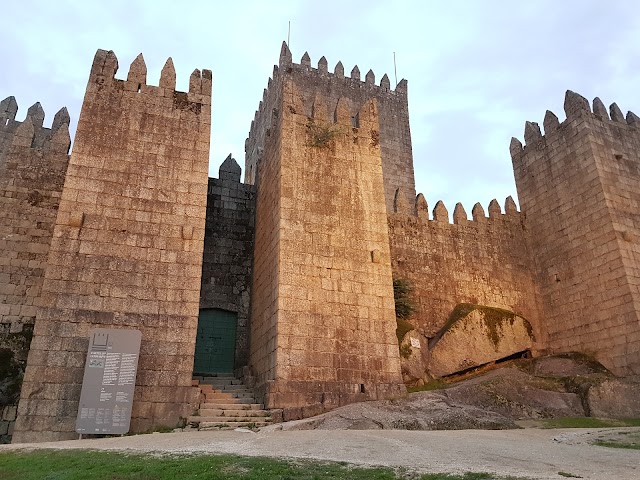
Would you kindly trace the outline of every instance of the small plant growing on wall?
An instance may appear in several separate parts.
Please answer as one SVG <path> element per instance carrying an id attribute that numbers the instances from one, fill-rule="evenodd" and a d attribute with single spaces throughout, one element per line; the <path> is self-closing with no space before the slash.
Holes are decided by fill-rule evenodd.
<path id="1" fill-rule="evenodd" d="M 333 141 L 341 132 L 339 127 L 331 124 L 319 125 L 308 122 L 307 126 L 309 130 L 309 140 L 307 144 L 310 147 L 326 149 L 330 148 Z"/>
<path id="2" fill-rule="evenodd" d="M 414 327 L 408 320 L 415 310 L 415 306 L 411 298 L 411 294 L 413 290 L 412 286 L 408 280 L 404 279 L 393 279 L 393 285 L 395 306 L 395 310 L 397 326 L 396 333 L 399 343 L 401 343 L 407 332 L 414 329 Z"/>
<path id="3" fill-rule="evenodd" d="M 406 359 L 410 358 L 410 357 L 413 352 L 413 351 L 410 345 L 401 345 L 399 349 L 400 355 L 402 358 Z"/>

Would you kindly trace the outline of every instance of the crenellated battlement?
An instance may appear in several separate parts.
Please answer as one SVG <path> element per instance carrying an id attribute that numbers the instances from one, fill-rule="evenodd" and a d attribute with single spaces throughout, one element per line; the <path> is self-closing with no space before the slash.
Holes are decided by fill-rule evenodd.
<path id="1" fill-rule="evenodd" d="M 44 127 L 45 113 L 39 101 L 27 109 L 26 118 L 22 121 L 15 120 L 18 112 L 18 105 L 15 97 L 10 96 L 0 102 L 0 164 L 4 154 L 12 146 L 17 146 L 31 148 L 36 148 L 47 151 L 68 153 L 71 142 L 69 131 L 70 118 L 66 107 L 61 108 L 55 115 L 50 127 Z"/>
<path id="2" fill-rule="evenodd" d="M 332 73 L 328 71 L 328 62 L 323 55 L 318 61 L 317 68 L 311 67 L 311 61 L 308 51 L 304 53 L 299 64 L 293 63 L 292 59 L 292 55 L 285 41 L 283 42 L 278 65 L 279 69 L 283 69 L 289 73 L 296 72 L 313 75 L 317 74 L 327 78 L 329 81 L 333 80 L 349 84 L 353 88 L 367 88 L 378 92 L 402 96 L 407 96 L 407 80 L 403 79 L 397 84 L 395 90 L 391 90 L 389 76 L 385 73 L 381 79 L 380 83 L 376 86 L 374 73 L 370 68 L 365 76 L 364 80 L 361 79 L 361 73 L 357 64 L 352 69 L 349 76 L 345 76 L 345 72 L 344 67 L 341 61 L 337 62 Z"/>
<path id="3" fill-rule="evenodd" d="M 571 126 L 585 120 L 595 120 L 633 132 L 640 132 L 640 118 L 633 111 L 628 111 L 625 117 L 620 108 L 615 102 L 611 104 L 608 110 L 600 98 L 595 96 L 591 106 L 586 98 L 568 89 L 564 101 L 565 121 L 561 122 L 553 112 L 547 110 L 544 117 L 543 124 L 544 134 L 538 123 L 530 121 L 525 122 L 524 133 L 524 145 L 519 139 L 512 137 L 510 145 L 510 152 L 514 165 L 521 160 L 523 155 L 532 150 L 539 150 L 548 140 L 549 135 L 563 132 Z"/>
<path id="4" fill-rule="evenodd" d="M 176 73 L 172 58 L 168 58 L 162 69 L 158 86 L 147 85 L 147 68 L 142 52 L 130 64 L 126 80 L 115 79 L 119 67 L 118 60 L 114 52 L 100 49 L 95 54 L 90 74 L 88 90 L 100 91 L 106 88 L 142 94 L 151 96 L 173 98 L 174 108 L 185 109 L 190 104 L 210 105 L 212 92 L 212 71 L 206 69 L 202 70 L 196 69 L 190 75 L 188 92 L 181 92 L 176 90 Z"/>
<path id="5" fill-rule="evenodd" d="M 452 219 L 454 225 L 464 225 L 470 222 L 476 222 L 499 221 L 503 220 L 510 221 L 520 221 L 520 213 L 513 198 L 509 195 L 505 200 L 504 211 L 496 199 L 491 200 L 487 208 L 488 216 L 485 214 L 485 210 L 480 202 L 476 203 L 473 207 L 471 220 L 461 203 L 457 203 L 454 208 Z M 406 215 L 416 217 L 425 222 L 438 222 L 450 224 L 449 211 L 442 200 L 437 201 L 431 213 L 430 218 L 428 204 L 423 194 L 421 192 L 416 196 L 414 205 L 407 204 L 404 200 L 405 196 L 397 190 L 394 205 L 394 214 Z"/>

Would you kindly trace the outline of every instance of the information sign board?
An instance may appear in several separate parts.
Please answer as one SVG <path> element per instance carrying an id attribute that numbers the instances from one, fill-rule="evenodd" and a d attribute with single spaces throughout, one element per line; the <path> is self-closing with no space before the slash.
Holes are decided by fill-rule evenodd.
<path id="1" fill-rule="evenodd" d="M 91 331 L 75 431 L 81 434 L 123 434 L 129 431 L 141 338 L 141 331 L 132 329 L 95 329 Z"/>

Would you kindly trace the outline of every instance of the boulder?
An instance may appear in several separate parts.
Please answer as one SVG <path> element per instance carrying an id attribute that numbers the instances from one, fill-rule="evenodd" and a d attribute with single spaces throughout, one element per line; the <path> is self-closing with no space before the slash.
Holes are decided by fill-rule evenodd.
<path id="1" fill-rule="evenodd" d="M 493 362 L 531 349 L 533 342 L 532 328 L 528 321 L 512 312 L 498 308 L 466 304 L 460 304 L 455 309 L 447 323 L 430 343 L 428 370 L 431 375 L 441 377 Z"/>

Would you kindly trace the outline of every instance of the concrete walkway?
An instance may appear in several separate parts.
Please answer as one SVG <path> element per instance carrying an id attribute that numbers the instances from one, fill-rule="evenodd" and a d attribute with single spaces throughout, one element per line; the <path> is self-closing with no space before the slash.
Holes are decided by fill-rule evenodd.
<path id="1" fill-rule="evenodd" d="M 272 428 L 258 433 L 235 431 L 209 431 L 143 435 L 115 438 L 35 444 L 0 445 L 0 453 L 11 450 L 36 448 L 121 450 L 143 452 L 206 453 L 222 453 L 283 458 L 298 458 L 341 461 L 364 465 L 377 465 L 405 467 L 428 473 L 492 472 L 497 474 L 539 479 L 565 479 L 557 472 L 565 472 L 587 479 L 610 480 L 640 479 L 640 451 L 592 446 L 588 442 L 612 429 L 584 429 L 544 430 L 532 429 L 495 431 L 477 430 L 451 431 L 349 430 L 281 431 Z M 639 432 L 640 428 L 615 429 Z"/>

